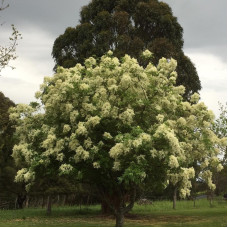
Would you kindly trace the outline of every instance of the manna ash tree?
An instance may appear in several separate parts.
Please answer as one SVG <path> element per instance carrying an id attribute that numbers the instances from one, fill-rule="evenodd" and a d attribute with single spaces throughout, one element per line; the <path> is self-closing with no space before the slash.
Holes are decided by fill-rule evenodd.
<path id="1" fill-rule="evenodd" d="M 143 184 L 152 183 L 165 186 L 169 182 L 180 183 L 179 189 L 182 197 L 189 195 L 191 186 L 190 180 L 194 177 L 194 168 L 190 166 L 196 160 L 200 163 L 207 157 L 208 165 L 204 167 L 201 174 L 212 190 L 215 186 L 212 182 L 212 169 L 222 169 L 219 161 L 215 159 L 218 153 L 218 146 L 223 140 L 218 138 L 210 129 L 215 117 L 202 102 L 198 102 L 199 94 L 192 94 L 190 102 L 184 101 L 182 96 L 186 89 L 182 86 L 175 86 L 177 75 L 175 71 L 177 64 L 175 60 L 160 59 L 156 68 L 151 62 L 145 67 L 140 66 L 136 59 L 126 55 L 120 60 L 110 51 L 98 61 L 91 57 L 85 60 L 84 66 L 78 63 L 75 67 L 68 69 L 58 67 L 57 72 L 54 76 L 45 78 L 36 97 L 40 99 L 43 111 L 39 111 L 40 105 L 19 105 L 11 110 L 11 120 L 15 122 L 18 141 L 13 150 L 13 157 L 18 163 L 22 162 L 27 165 L 17 173 L 16 181 L 26 182 L 28 188 L 45 172 L 50 172 L 60 175 L 70 175 L 74 178 L 94 185 L 102 197 L 111 208 L 116 217 L 116 226 L 122 226 L 124 221 L 124 215 L 133 207 L 137 188 Z M 143 53 L 144 58 L 151 57 L 151 52 L 147 50 Z"/>

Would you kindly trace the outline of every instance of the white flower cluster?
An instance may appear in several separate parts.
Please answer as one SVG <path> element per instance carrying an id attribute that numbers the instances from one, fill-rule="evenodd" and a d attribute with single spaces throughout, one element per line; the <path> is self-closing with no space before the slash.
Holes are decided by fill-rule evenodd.
<path id="1" fill-rule="evenodd" d="M 113 138 L 111 134 L 107 132 L 104 132 L 103 137 L 104 135 L 104 138 L 108 139 L 112 139 Z"/>
<path id="2" fill-rule="evenodd" d="M 95 59 L 92 57 L 91 57 L 85 60 L 85 66 L 88 67 L 88 68 L 96 65 L 96 59 Z"/>
<path id="3" fill-rule="evenodd" d="M 177 157 L 176 157 L 173 155 L 172 154 L 169 158 L 169 167 L 172 168 L 178 168 L 179 167 L 179 163 L 178 162 Z"/>
<path id="4" fill-rule="evenodd" d="M 152 52 L 148 51 L 150 50 L 145 50 L 142 54 L 145 58 L 149 58 L 153 56 Z"/>
<path id="5" fill-rule="evenodd" d="M 63 128 L 63 133 L 68 133 L 71 129 L 70 125 L 66 124 L 65 124 Z"/>
<path id="6" fill-rule="evenodd" d="M 75 110 L 71 112 L 70 115 L 70 119 L 71 123 L 74 123 L 75 122 L 77 117 L 78 117 L 79 113 L 77 110 Z"/>
<path id="7" fill-rule="evenodd" d="M 212 172 L 209 170 L 207 170 L 203 172 L 202 171 L 201 176 L 203 179 L 207 184 L 209 188 L 213 191 L 214 191 L 216 187 L 214 183 L 212 181 Z"/>
<path id="8" fill-rule="evenodd" d="M 85 123 L 83 122 L 79 122 L 78 125 L 78 127 L 76 131 L 74 132 L 78 135 L 86 136 L 88 132 L 85 126 Z"/>
<path id="9" fill-rule="evenodd" d="M 208 167 L 209 163 L 208 159 L 205 159 L 201 164 L 201 166 L 200 164 L 201 169 L 206 169 L 204 168 Z"/>
<path id="10" fill-rule="evenodd" d="M 217 168 L 216 166 L 217 172 L 220 172 L 224 167 L 220 164 L 218 164 Z"/>
<path id="11" fill-rule="evenodd" d="M 80 84 L 80 89 L 83 90 L 88 90 L 89 89 L 89 85 L 85 83 L 81 83 L 83 84 Z"/>
<path id="12" fill-rule="evenodd" d="M 53 147 L 53 146 L 56 141 L 56 135 L 51 132 L 52 133 L 48 134 L 47 138 L 44 142 L 43 140 L 42 147 L 48 149 L 52 147 Z"/>
<path id="13" fill-rule="evenodd" d="M 99 162 L 93 162 L 93 166 L 95 169 L 99 169 L 100 167 L 100 166 Z"/>
<path id="14" fill-rule="evenodd" d="M 59 167 L 60 173 L 61 174 L 69 174 L 73 169 L 72 165 L 68 164 L 63 164 Z"/>
<path id="15" fill-rule="evenodd" d="M 127 108 L 126 111 L 125 111 L 119 115 L 119 118 L 123 123 L 124 124 L 130 125 L 133 121 L 134 114 L 134 110 L 133 110 L 129 108 Z"/>
<path id="16" fill-rule="evenodd" d="M 31 171 L 26 168 L 22 168 L 22 169 L 18 171 L 16 176 L 15 178 L 15 182 L 23 182 L 28 183 L 34 181 L 35 177 L 35 173 Z"/>
<path id="17" fill-rule="evenodd" d="M 114 161 L 113 170 L 118 171 L 120 170 L 120 162 L 118 161 Z"/>
<path id="18" fill-rule="evenodd" d="M 170 172 L 168 176 L 169 176 L 169 181 L 174 185 L 176 185 L 178 182 L 180 186 L 180 197 L 185 198 L 185 197 L 190 195 L 190 190 L 192 186 L 191 183 L 191 179 L 194 178 L 195 174 L 195 172 L 194 168 L 190 167 L 192 168 L 181 168 L 179 173 L 172 173 Z"/>
<path id="19" fill-rule="evenodd" d="M 159 126 L 156 131 L 154 135 L 154 137 L 158 138 L 163 137 L 167 139 L 173 152 L 177 154 L 180 154 L 181 152 L 180 144 L 177 137 L 176 136 L 174 132 L 174 130 L 170 129 L 168 126 L 163 123 L 164 124 L 159 125 Z"/>
<path id="20" fill-rule="evenodd" d="M 197 103 L 199 101 L 200 97 L 198 93 L 194 93 L 191 97 L 190 101 L 193 103 Z"/>
<path id="21" fill-rule="evenodd" d="M 134 148 L 138 148 L 140 146 L 144 143 L 152 142 L 151 141 L 151 136 L 149 134 L 145 133 L 141 133 L 137 138 L 132 141 L 132 144 Z"/>
<path id="22" fill-rule="evenodd" d="M 109 102 L 105 102 L 102 107 L 102 112 L 101 113 L 102 117 L 108 117 L 110 114 L 111 106 Z"/>
<path id="23" fill-rule="evenodd" d="M 123 143 L 116 143 L 115 146 L 114 146 L 110 149 L 109 154 L 111 158 L 117 158 L 124 153 L 126 148 L 125 147 Z"/>
<path id="24" fill-rule="evenodd" d="M 121 79 L 121 83 L 120 83 L 122 87 L 126 89 L 127 88 L 131 85 L 132 80 L 129 74 L 125 73 L 122 77 Z"/>
<path id="25" fill-rule="evenodd" d="M 162 123 L 164 119 L 164 115 L 158 114 L 156 117 L 157 120 L 161 123 Z"/>
<path id="26" fill-rule="evenodd" d="M 101 118 L 97 116 L 92 116 L 94 117 L 90 117 L 87 122 L 88 125 L 94 127 L 98 124 L 100 123 Z"/>
<path id="27" fill-rule="evenodd" d="M 180 126 L 185 126 L 186 124 L 186 120 L 182 117 L 181 117 L 177 120 L 177 124 L 180 124 Z"/>
<path id="28" fill-rule="evenodd" d="M 74 157 L 76 163 L 82 160 L 86 160 L 89 159 L 89 152 L 85 150 L 84 149 L 82 146 L 78 146 L 80 147 L 77 147 L 75 156 Z"/>
<path id="29" fill-rule="evenodd" d="M 91 148 L 93 144 L 92 140 L 90 140 L 92 139 L 88 137 L 85 141 L 84 139 L 84 147 L 87 149 Z"/>
<path id="30" fill-rule="evenodd" d="M 166 75 L 171 73 L 171 72 L 175 71 L 175 70 L 177 66 L 177 62 L 173 59 L 172 58 L 169 60 L 168 60 L 163 57 L 163 58 L 159 60 L 158 67 L 157 65 L 158 70 Z"/>
<path id="31" fill-rule="evenodd" d="M 31 164 L 31 162 L 33 155 L 33 151 L 29 150 L 28 148 L 28 144 L 26 143 L 24 144 L 15 145 L 13 149 L 13 153 L 12 156 L 16 158 L 21 157 L 23 157 L 25 159 L 26 163 Z M 17 163 L 17 159 L 15 159 L 16 161 Z"/>

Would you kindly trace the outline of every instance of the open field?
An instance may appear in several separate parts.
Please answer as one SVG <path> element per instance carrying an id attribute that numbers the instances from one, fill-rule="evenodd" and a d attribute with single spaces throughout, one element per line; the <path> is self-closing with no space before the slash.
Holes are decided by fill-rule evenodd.
<path id="1" fill-rule="evenodd" d="M 180 226 L 192 226 L 217 227 L 222 226 L 226 227 L 227 223 L 227 206 L 226 201 L 213 201 L 212 207 L 206 199 L 201 199 L 196 202 L 196 206 L 194 209 L 192 201 L 177 201 L 177 210 L 172 210 L 172 201 L 157 201 L 150 205 L 135 205 L 134 209 L 125 217 L 125 226 Z M 72 226 L 76 227 L 81 226 L 96 226 L 100 227 L 113 226 L 115 225 L 115 220 L 113 216 L 103 216 L 100 212 L 100 205 L 87 207 L 83 205 L 81 209 L 78 207 L 53 207 L 52 215 L 47 217 L 45 209 L 37 208 L 32 208 L 20 210 L 0 210 L 0 226 L 39 226 L 37 227 L 44 226 Z"/>

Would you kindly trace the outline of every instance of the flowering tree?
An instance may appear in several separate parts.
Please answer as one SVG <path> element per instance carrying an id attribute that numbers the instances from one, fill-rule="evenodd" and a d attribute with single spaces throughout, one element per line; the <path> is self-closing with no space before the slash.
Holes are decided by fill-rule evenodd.
<path id="1" fill-rule="evenodd" d="M 43 173 L 47 172 L 60 175 L 72 175 L 77 178 L 94 184 L 103 198 L 116 215 L 116 226 L 123 226 L 124 214 L 133 207 L 137 188 L 142 184 L 150 183 L 167 185 L 169 181 L 175 184 L 179 183 L 181 197 L 189 196 L 191 185 L 190 179 L 194 176 L 194 168 L 190 166 L 194 160 L 202 161 L 206 158 L 216 157 L 218 153 L 216 146 L 222 141 L 209 129 L 215 115 L 202 103 L 198 103 L 199 95 L 195 93 L 191 99 L 191 103 L 183 101 L 182 96 L 185 90 L 183 86 L 174 86 L 177 76 L 175 69 L 177 64 L 175 60 L 160 59 L 157 67 L 150 63 L 144 68 L 138 64 L 137 60 L 126 55 L 120 60 L 112 55 L 111 50 L 105 55 L 98 62 L 92 57 L 85 60 L 85 66 L 78 64 L 74 68 L 66 69 L 59 67 L 56 74 L 52 77 L 45 77 L 44 82 L 35 96 L 41 100 L 44 111 L 39 113 L 39 105 L 19 105 L 11 110 L 11 118 L 17 126 L 18 144 L 14 147 L 13 156 L 16 161 L 25 164 L 24 168 L 18 171 L 16 181 L 26 181 L 28 188 Z M 213 187 L 211 172 L 205 169 L 204 176 L 210 187 Z M 148 50 L 143 53 L 146 59 L 152 55 Z M 221 166 L 216 162 L 210 164 L 216 167 Z"/>

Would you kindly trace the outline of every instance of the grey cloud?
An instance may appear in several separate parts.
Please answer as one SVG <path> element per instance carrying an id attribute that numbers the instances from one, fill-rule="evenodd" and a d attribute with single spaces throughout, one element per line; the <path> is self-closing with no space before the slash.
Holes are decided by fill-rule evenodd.
<path id="1" fill-rule="evenodd" d="M 178 20 L 184 30 L 184 42 L 185 40 L 184 48 L 198 48 L 205 53 L 209 52 L 219 57 L 226 62 L 227 32 L 227 0 L 162 0 L 169 4 Z M 65 1 L 55 0 L 41 0 L 37 1 L 33 0 L 6 0 L 5 2 L 10 4 L 9 8 L 3 11 L 0 19 L 5 21 L 8 23 L 14 23 L 18 29 L 33 26 L 35 26 L 49 33 L 53 40 L 65 31 L 68 26 L 75 26 L 79 21 L 80 16 L 79 14 L 82 6 L 88 4 L 91 0 L 69 0 Z"/>
<path id="2" fill-rule="evenodd" d="M 226 56 L 227 38 L 227 0 L 162 0 L 171 6 L 173 13 L 177 18 L 184 30 L 184 47 L 189 49 L 190 48 L 198 48 L 205 53 L 209 52 L 219 57 L 226 62 L 227 54 Z"/>
<path id="3" fill-rule="evenodd" d="M 74 26 L 78 23 L 79 19 L 79 13 L 82 6 L 88 4 L 89 0 L 69 0 L 65 1 L 59 0 L 41 0 L 37 1 L 33 0 L 6 0 L 5 2 L 10 4 L 10 7 L 3 11 L 2 12 L 2 19 L 8 23 L 14 23 L 18 28 L 30 25 L 34 25 L 48 31 L 50 33 L 55 37 L 61 34 L 65 31 L 66 27 Z"/>

